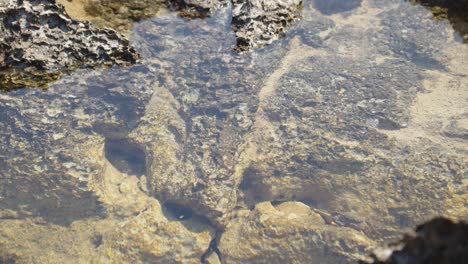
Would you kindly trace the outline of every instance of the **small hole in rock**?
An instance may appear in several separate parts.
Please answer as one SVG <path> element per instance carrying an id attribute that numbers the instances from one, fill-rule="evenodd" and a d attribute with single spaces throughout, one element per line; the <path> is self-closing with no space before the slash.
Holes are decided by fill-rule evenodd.
<path id="1" fill-rule="evenodd" d="M 143 151 L 138 148 L 134 145 L 125 140 L 106 139 L 105 148 L 105 153 L 106 157 L 113 166 L 121 172 L 130 175 L 134 175 L 139 177 L 145 175 L 146 169 L 146 164 L 145 155 Z"/>
<path id="2" fill-rule="evenodd" d="M 103 239 L 102 235 L 97 235 L 93 238 L 92 242 L 93 244 L 96 248 L 100 246 L 101 244 L 102 246 Z"/>
<path id="3" fill-rule="evenodd" d="M 193 215 L 192 211 L 191 211 L 188 209 L 175 203 L 169 202 L 168 202 L 164 204 L 164 208 L 167 213 L 171 216 L 175 218 L 180 221 L 186 220 L 192 217 Z"/>

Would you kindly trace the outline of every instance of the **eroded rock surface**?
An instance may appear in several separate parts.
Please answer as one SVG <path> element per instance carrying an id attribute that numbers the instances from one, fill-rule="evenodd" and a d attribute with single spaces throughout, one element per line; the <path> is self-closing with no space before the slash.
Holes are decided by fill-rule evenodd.
<path id="1" fill-rule="evenodd" d="M 225 0 L 209 0 L 211 1 L 189 0 L 145 1 L 101 0 L 82 0 L 85 6 L 84 10 L 90 15 L 100 19 L 89 18 L 99 24 L 121 30 L 125 32 L 131 29 L 135 21 L 146 19 L 157 15 L 167 8 L 176 10 L 181 17 L 192 19 L 197 18 L 205 18 L 209 16 L 220 9 L 226 9 L 232 11 L 232 23 L 231 27 L 237 38 L 237 44 L 232 47 L 239 51 L 243 51 L 258 47 L 263 47 L 284 36 L 286 30 L 292 23 L 300 18 L 302 9 L 302 0 L 235 0 L 231 1 Z"/>
<path id="2" fill-rule="evenodd" d="M 227 0 L 169 0 L 169 5 L 175 8 L 179 13 L 182 17 L 191 18 L 204 18 L 210 15 L 214 10 L 224 6 L 228 5 L 229 1 Z"/>
<path id="3" fill-rule="evenodd" d="M 222 236 L 218 246 L 222 256 L 223 263 L 347 263 L 363 254 L 365 248 L 373 244 L 363 233 L 351 229 L 326 225 L 322 217 L 303 204 L 296 202 L 274 208 L 270 202 L 256 204 L 254 211 L 248 212 L 239 212 L 240 216 L 230 222 Z"/>
<path id="4" fill-rule="evenodd" d="M 56 80 L 62 72 L 70 71 L 79 68 L 88 68 L 97 66 L 126 65 L 134 64 L 138 58 L 136 51 L 130 46 L 128 41 L 121 34 L 109 29 L 98 29 L 90 24 L 74 21 L 66 14 L 62 6 L 56 4 L 54 0 L 31 1 L 3 0 L 0 4 L 0 90 L 9 90 L 26 86 L 36 86 L 43 87 L 52 80 Z"/>
<path id="5" fill-rule="evenodd" d="M 113 69 L 105 72 L 93 71 L 78 71 L 54 85 L 47 91 L 31 90 L 14 91 L 0 96 L 2 113 L 0 158 L 1 167 L 0 176 L 2 184 L 0 190 L 0 245 L 2 256 L 9 256 L 18 263 L 30 263 L 34 261 L 53 263 L 88 263 L 92 262 L 133 263 L 161 262 L 168 263 L 199 263 L 215 234 L 213 228 L 204 220 L 196 217 L 180 219 L 147 193 L 146 176 L 138 174 L 138 170 L 131 169 L 119 171 L 121 163 L 132 163 L 133 149 L 128 147 L 119 151 L 126 152 L 109 159 L 107 151 L 116 144 L 141 147 L 127 139 L 126 135 L 143 115 L 157 81 L 150 78 L 152 70 L 142 65 L 125 69 Z M 41 241 L 37 243 L 24 241 Z"/>
<path id="6" fill-rule="evenodd" d="M 253 47 L 261 47 L 271 43 L 284 35 L 286 30 L 286 27 L 299 18 L 302 8 L 302 0 L 281 0 L 277 1 L 263 0 L 253 0 L 249 1 L 239 0 L 233 0 L 233 9 L 232 28 L 236 35 L 237 39 L 236 50 L 247 50 Z"/>

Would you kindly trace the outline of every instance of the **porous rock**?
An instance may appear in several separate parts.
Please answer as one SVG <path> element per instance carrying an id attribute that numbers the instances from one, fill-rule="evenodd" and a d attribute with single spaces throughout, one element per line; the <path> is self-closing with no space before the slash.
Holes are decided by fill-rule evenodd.
<path id="1" fill-rule="evenodd" d="M 232 28 L 237 38 L 236 50 L 243 51 L 258 47 L 263 47 L 284 36 L 286 30 L 290 24 L 300 18 L 302 7 L 302 0 L 236 0 L 232 1 L 222 0 L 212 0 L 208 1 L 192 0 L 174 0 L 153 2 L 153 1 L 92 0 L 87 2 L 85 10 L 91 15 L 101 17 L 101 24 L 126 31 L 131 28 L 133 23 L 142 19 L 149 18 L 156 15 L 160 9 L 167 7 L 174 9 L 182 17 L 191 19 L 196 18 L 205 18 L 209 16 L 216 10 L 223 8 L 232 8 Z"/>
<path id="2" fill-rule="evenodd" d="M 253 47 L 261 47 L 271 43 L 284 35 L 287 27 L 294 21 L 300 17 L 300 12 L 302 9 L 302 0 L 251 0 L 247 1 L 243 0 L 233 0 L 233 10 L 232 27 L 237 39 L 236 50 L 247 50 Z"/>
<path id="3" fill-rule="evenodd" d="M 27 86 L 35 86 L 44 87 L 50 81 L 58 78 L 62 72 L 70 71 L 77 68 L 86 68 L 99 66 L 124 65 L 134 64 L 138 58 L 136 51 L 130 46 L 128 40 L 118 33 L 109 29 L 99 29 L 88 23 L 77 22 L 69 17 L 65 12 L 62 6 L 57 4 L 55 0 L 26 1 L 16 0 L 2 1 L 0 7 L 0 89 L 7 90 Z"/>

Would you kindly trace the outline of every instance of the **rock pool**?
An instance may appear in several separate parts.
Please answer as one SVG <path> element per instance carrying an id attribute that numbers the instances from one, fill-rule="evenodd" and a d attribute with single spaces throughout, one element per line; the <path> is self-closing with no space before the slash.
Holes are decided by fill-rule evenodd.
<path id="1" fill-rule="evenodd" d="M 236 14 L 249 24 L 256 13 L 240 13 L 227 1 L 208 9 L 193 9 L 197 1 L 188 5 L 190 13 L 178 5 L 174 11 L 155 8 L 153 17 L 145 13 L 122 26 L 129 16 L 120 16 L 116 27 L 129 37 L 131 46 L 141 55 L 141 60 L 132 66 L 103 69 L 78 69 L 49 84 L 47 90 L 28 87 L 0 93 L 0 263 L 354 263 L 366 256 L 371 248 L 399 236 L 402 232 L 436 216 L 443 216 L 458 220 L 468 220 L 467 158 L 468 148 L 468 47 L 448 21 L 435 19 L 429 9 L 405 1 L 393 0 L 331 1 L 317 0 L 304 2 L 284 24 L 268 19 L 268 28 L 279 34 L 266 36 L 266 29 L 255 21 L 246 28 L 261 35 L 238 34 L 245 28 L 233 28 L 231 24 Z M 125 1 L 116 1 L 116 13 L 147 8 L 125 6 Z M 191 19 L 198 10 L 205 12 L 202 18 Z M 253 40 L 260 45 L 245 44 L 239 38 Z M 106 1 L 75 1 L 92 5 Z M 235 0 L 234 7 L 244 2 Z"/>

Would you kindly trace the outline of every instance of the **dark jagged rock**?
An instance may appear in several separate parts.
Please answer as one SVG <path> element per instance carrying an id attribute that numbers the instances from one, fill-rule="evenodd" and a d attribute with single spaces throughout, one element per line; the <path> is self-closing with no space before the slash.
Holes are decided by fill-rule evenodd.
<path id="1" fill-rule="evenodd" d="M 451 264 L 458 263 L 468 263 L 468 224 L 462 221 L 457 223 L 445 218 L 436 218 L 418 226 L 413 233 L 407 234 L 398 242 L 391 244 L 385 248 L 376 250 L 372 255 L 370 261 L 362 261 L 359 263 L 387 264 L 426 263 Z"/>
<path id="2" fill-rule="evenodd" d="M 52 0 L 29 1 L 13 0 L 7 1 L 3 0 L 0 5 L 0 90 L 8 90 L 28 86 L 45 87 L 49 81 L 57 80 L 62 73 L 79 68 L 86 68 L 99 66 L 126 65 L 134 64 L 138 58 L 136 51 L 131 47 L 128 40 L 118 33 L 109 29 L 98 29 L 88 23 L 83 23 L 72 20 L 66 13 L 61 5 Z"/>
<path id="3" fill-rule="evenodd" d="M 232 26 L 237 38 L 236 50 L 242 51 L 250 49 L 252 47 L 261 47 L 271 43 L 284 35 L 286 30 L 286 27 L 299 18 L 302 7 L 302 0 L 278 0 L 274 1 L 266 0 L 233 0 L 233 13 Z"/>

